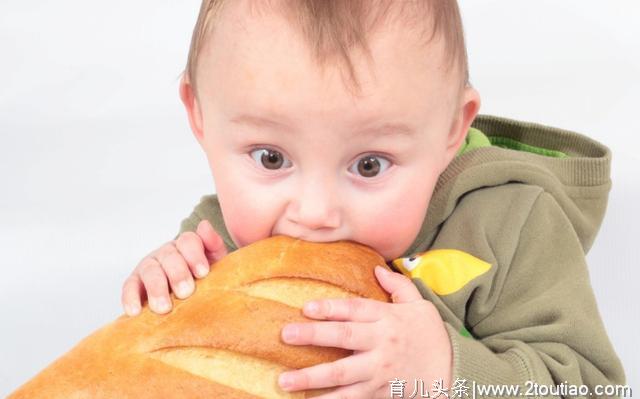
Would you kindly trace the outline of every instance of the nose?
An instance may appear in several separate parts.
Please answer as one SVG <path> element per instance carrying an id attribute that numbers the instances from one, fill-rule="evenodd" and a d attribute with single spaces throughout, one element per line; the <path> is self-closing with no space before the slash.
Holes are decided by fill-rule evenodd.
<path id="1" fill-rule="evenodd" d="M 326 229 L 334 229 L 339 227 L 341 222 L 339 208 L 335 191 L 331 186 L 316 179 L 312 179 L 302 183 L 302 186 L 298 193 L 292 201 L 293 205 L 292 220 L 296 223 L 307 229 L 313 230 Z"/>

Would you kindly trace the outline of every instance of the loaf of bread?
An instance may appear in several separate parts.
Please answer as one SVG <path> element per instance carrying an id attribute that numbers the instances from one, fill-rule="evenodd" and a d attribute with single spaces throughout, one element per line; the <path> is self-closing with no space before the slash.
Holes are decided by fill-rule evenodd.
<path id="1" fill-rule="evenodd" d="M 377 281 L 373 271 L 377 264 L 386 267 L 384 259 L 370 248 L 353 242 L 314 243 L 283 236 L 274 236 L 234 251 L 213 265 L 208 276 L 196 282 L 196 292 L 182 301 L 173 296 L 174 309 L 166 315 L 153 314 L 146 305 L 139 316 L 133 317 L 123 315 L 91 334 L 17 390 L 9 398 L 85 399 L 206 398 L 299 398 L 315 396 L 328 390 L 287 392 L 280 389 L 276 381 L 281 372 L 333 361 L 351 354 L 347 349 L 286 344 L 280 339 L 281 330 L 287 323 L 312 321 L 301 313 L 305 301 L 323 298 L 363 297 L 388 302 L 390 298 Z"/>

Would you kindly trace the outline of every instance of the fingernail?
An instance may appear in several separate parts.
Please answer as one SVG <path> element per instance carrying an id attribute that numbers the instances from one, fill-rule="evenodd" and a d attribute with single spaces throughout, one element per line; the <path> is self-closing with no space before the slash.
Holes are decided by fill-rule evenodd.
<path id="1" fill-rule="evenodd" d="M 310 302 L 305 305 L 305 311 L 310 314 L 317 314 L 319 311 L 319 305 L 318 303 L 314 301 L 315 302 Z"/>
<path id="2" fill-rule="evenodd" d="M 298 329 L 296 326 L 292 325 L 287 325 L 283 330 L 283 338 L 285 342 L 292 342 L 297 338 L 298 334 Z"/>
<path id="3" fill-rule="evenodd" d="M 139 305 L 135 304 L 131 305 L 126 305 L 125 308 L 125 312 L 126 312 L 128 316 L 135 316 L 139 313 L 140 309 Z"/>
<path id="4" fill-rule="evenodd" d="M 170 306 L 166 298 L 162 297 L 159 297 L 151 300 L 155 303 L 155 307 L 157 311 L 163 313 L 169 310 Z"/>
<path id="5" fill-rule="evenodd" d="M 200 277 L 201 278 L 207 275 L 209 270 L 209 268 L 204 264 L 201 263 L 196 266 L 196 272 L 199 278 Z"/>
<path id="6" fill-rule="evenodd" d="M 193 288 L 193 285 L 186 281 L 182 281 L 178 284 L 177 289 L 177 294 L 180 299 L 188 297 L 192 292 Z"/>
<path id="7" fill-rule="evenodd" d="M 282 389 L 288 390 L 289 389 L 293 387 L 294 382 L 293 378 L 290 374 L 284 373 L 279 376 L 278 382 Z"/>
<path id="8" fill-rule="evenodd" d="M 378 269 L 385 275 L 391 274 L 390 273 L 390 271 L 381 266 L 376 266 L 376 269 Z"/>

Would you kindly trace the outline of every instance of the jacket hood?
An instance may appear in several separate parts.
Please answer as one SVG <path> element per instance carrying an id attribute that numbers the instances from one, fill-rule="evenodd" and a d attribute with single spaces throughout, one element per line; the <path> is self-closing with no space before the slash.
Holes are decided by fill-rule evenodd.
<path id="1" fill-rule="evenodd" d="M 599 229 L 605 213 L 611 184 L 610 173 L 611 153 L 608 147 L 586 136 L 579 133 L 534 123 L 487 115 L 478 115 L 471 126 L 486 135 L 491 144 L 467 151 L 455 157 L 439 178 L 420 232 L 410 248 L 405 252 L 405 256 L 415 252 L 417 248 L 430 247 L 441 225 L 453 211 L 459 199 L 467 193 L 476 189 L 512 183 L 520 183 L 538 186 L 553 195 L 574 228 L 586 254 L 590 248 Z"/>

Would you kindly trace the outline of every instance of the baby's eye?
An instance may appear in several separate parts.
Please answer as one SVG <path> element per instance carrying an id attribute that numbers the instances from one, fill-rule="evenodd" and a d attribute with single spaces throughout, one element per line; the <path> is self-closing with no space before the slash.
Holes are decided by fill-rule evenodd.
<path id="1" fill-rule="evenodd" d="M 276 170 L 281 168 L 284 164 L 286 168 L 291 166 L 291 162 L 285 159 L 283 155 L 278 151 L 266 148 L 259 148 L 250 152 L 251 157 L 258 163 L 268 169 L 272 170 Z"/>
<path id="2" fill-rule="evenodd" d="M 369 177 L 374 177 L 380 173 L 381 169 L 385 170 L 389 167 L 390 163 L 388 160 L 380 156 L 374 155 L 367 155 L 362 157 L 348 169 L 352 172 L 359 174 L 364 177 L 371 178 Z"/>

